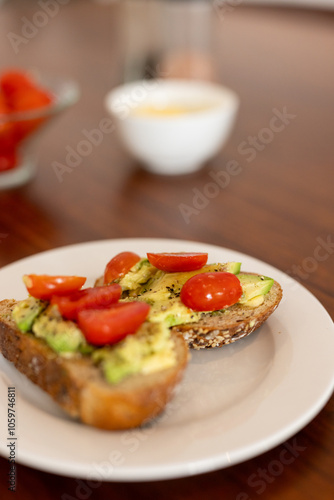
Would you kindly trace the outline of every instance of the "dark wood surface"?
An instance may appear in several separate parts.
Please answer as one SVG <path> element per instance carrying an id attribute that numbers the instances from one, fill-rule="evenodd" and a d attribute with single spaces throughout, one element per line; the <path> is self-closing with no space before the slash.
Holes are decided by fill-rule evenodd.
<path id="1" fill-rule="evenodd" d="M 9 0 L 0 9 L 0 66 L 36 67 L 46 72 L 72 77 L 80 84 L 81 100 L 55 121 L 40 139 L 40 156 L 38 172 L 34 180 L 22 188 L 0 192 L 0 266 L 47 249 L 80 242 L 123 237 L 168 237 L 202 241 L 241 251 L 265 261 L 294 276 L 319 299 L 333 317 L 334 311 L 333 289 L 334 263 L 333 246 L 328 245 L 326 258 L 318 260 L 316 250 L 320 240 L 334 242 L 334 136 L 334 16 L 328 12 L 305 10 L 236 6 L 220 22 L 217 49 L 220 80 L 240 95 L 241 107 L 233 134 L 223 151 L 201 171 L 190 176 L 164 178 L 148 174 L 121 149 L 115 133 L 108 134 L 76 168 L 59 182 L 52 167 L 53 161 L 64 162 L 67 146 L 75 148 L 84 137 L 83 131 L 95 129 L 107 115 L 102 101 L 108 90 L 120 82 L 121 62 L 119 46 L 120 15 L 118 6 L 83 0 L 59 4 L 59 12 L 14 52 L 9 40 L 8 33 L 22 34 L 23 18 L 31 20 L 40 8 L 38 1 Z M 17 493 L 8 492 L 8 463 L 6 457 L 0 459 L 1 477 L 0 498 L 39 499 L 92 498 L 101 499 L 213 499 L 244 500 L 256 498 L 294 500 L 330 500 L 334 493 L 334 401 L 332 397 L 319 415 L 287 443 L 298 448 L 293 461 L 275 469 L 286 443 L 260 456 L 229 468 L 184 479 L 143 483 L 104 483 L 98 487 L 81 489 L 77 479 L 58 476 L 17 465 Z M 223 171 L 231 160 L 238 161 L 241 170 L 207 205 L 186 222 L 180 211 L 180 203 L 193 205 L 194 189 L 203 192 L 212 180 L 209 173 Z M 245 149 L 252 137 L 269 137 L 262 131 L 270 126 L 275 110 L 291 115 L 283 130 L 274 133 L 271 141 L 246 154 Z M 262 480 L 254 485 L 254 478 Z"/>

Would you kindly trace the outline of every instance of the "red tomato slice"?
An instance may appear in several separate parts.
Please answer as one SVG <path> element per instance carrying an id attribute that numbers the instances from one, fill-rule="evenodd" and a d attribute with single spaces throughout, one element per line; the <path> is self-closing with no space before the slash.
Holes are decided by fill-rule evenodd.
<path id="1" fill-rule="evenodd" d="M 12 97 L 18 90 L 25 89 L 29 89 L 33 87 L 33 84 L 30 78 L 23 71 L 12 69 L 14 70 L 9 70 L 2 74 L 0 81 L 0 88 L 6 98 L 8 102 L 11 101 Z"/>
<path id="2" fill-rule="evenodd" d="M 190 278 L 183 286 L 181 290 L 180 298 L 184 305 L 194 310 L 201 311 L 212 311 L 219 310 L 232 305 L 238 301 L 242 294 L 242 288 L 239 279 L 234 274 L 226 272 L 209 272 L 198 274 Z"/>
<path id="3" fill-rule="evenodd" d="M 207 263 L 208 257 L 208 253 L 192 253 L 182 252 L 180 253 L 147 253 L 148 260 L 152 265 L 160 270 L 167 272 L 183 272 L 192 271 L 200 269 Z"/>
<path id="4" fill-rule="evenodd" d="M 23 280 L 30 295 L 41 300 L 50 300 L 53 295 L 65 295 L 77 291 L 84 285 L 86 279 L 85 277 L 71 276 L 60 276 L 38 275 L 32 274 L 23 276 Z"/>
<path id="5" fill-rule="evenodd" d="M 125 338 L 127 335 L 135 333 L 140 326 L 145 320 L 148 314 L 150 307 L 147 303 L 133 301 L 135 302 L 123 302 L 112 305 L 109 309 L 91 310 L 85 310 L 78 313 L 78 324 L 88 342 L 94 345 L 100 346 L 108 344 L 114 344 Z"/>
<path id="6" fill-rule="evenodd" d="M 140 259 L 140 256 L 132 252 L 121 252 L 111 259 L 107 265 L 105 269 L 104 276 L 104 283 L 106 284 L 110 283 L 116 279 L 120 278 L 126 274 Z"/>
<path id="7" fill-rule="evenodd" d="M 80 311 L 88 309 L 94 309 L 105 308 L 118 301 L 122 292 L 122 287 L 115 283 L 110 285 L 101 287 L 88 288 L 63 296 L 53 296 L 51 299 L 51 304 L 56 304 L 62 316 L 67 319 L 73 320 L 77 320 L 78 314 Z"/>

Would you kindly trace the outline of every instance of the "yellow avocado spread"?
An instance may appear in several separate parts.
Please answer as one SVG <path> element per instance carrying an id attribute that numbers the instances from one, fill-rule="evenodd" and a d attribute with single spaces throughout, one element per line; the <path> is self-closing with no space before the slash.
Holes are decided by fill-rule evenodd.
<path id="1" fill-rule="evenodd" d="M 63 319 L 56 306 L 51 306 L 46 302 L 30 297 L 27 299 L 19 302 L 15 307 L 12 313 L 12 317 L 19 329 L 24 333 L 33 335 L 46 343 L 55 352 L 62 357 L 91 356 L 93 362 L 100 367 L 107 382 L 114 384 L 119 382 L 128 375 L 141 373 L 146 374 L 172 367 L 176 362 L 176 355 L 170 329 L 163 323 L 144 323 L 135 334 L 128 335 L 124 340 L 116 344 L 98 348 L 87 343 L 82 333 L 75 322 Z"/>
<path id="2" fill-rule="evenodd" d="M 189 309 L 180 301 L 180 294 L 182 287 L 188 279 L 197 274 L 209 272 L 229 272 L 235 274 L 239 278 L 243 292 L 238 304 L 249 307 L 258 307 L 264 301 L 264 296 L 270 289 L 273 283 L 272 279 L 267 277 L 240 273 L 241 263 L 233 262 L 209 264 L 196 271 L 186 272 L 166 272 L 159 270 L 150 264 L 148 259 L 141 259 L 119 282 L 123 289 L 122 300 L 137 300 L 147 302 L 151 307 L 148 319 L 152 322 L 163 322 L 169 327 L 186 323 L 197 322 L 205 313 Z"/>

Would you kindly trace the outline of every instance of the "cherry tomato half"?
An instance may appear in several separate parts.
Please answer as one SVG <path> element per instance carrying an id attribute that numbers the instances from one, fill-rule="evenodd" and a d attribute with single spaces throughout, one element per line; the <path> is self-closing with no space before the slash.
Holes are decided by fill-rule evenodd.
<path id="1" fill-rule="evenodd" d="M 152 265 L 160 270 L 167 272 L 185 272 L 192 271 L 200 269 L 207 263 L 208 257 L 208 253 L 193 253 L 181 252 L 179 253 L 147 253 L 148 260 Z"/>
<path id="2" fill-rule="evenodd" d="M 135 333 L 140 326 L 145 320 L 148 314 L 150 307 L 147 303 L 133 301 L 135 302 L 125 302 L 114 304 L 109 309 L 91 310 L 85 310 L 78 313 L 78 324 L 88 342 L 94 345 L 102 346 L 103 345 L 116 343 L 125 338 L 127 335 Z"/>
<path id="3" fill-rule="evenodd" d="M 85 277 L 71 276 L 60 276 L 38 275 L 32 274 L 23 276 L 23 280 L 30 295 L 41 300 L 50 300 L 53 295 L 65 295 L 77 291 L 84 285 L 86 279 Z"/>
<path id="4" fill-rule="evenodd" d="M 132 252 L 126 252 L 122 252 L 113 257 L 106 266 L 104 274 L 104 283 L 106 284 L 110 283 L 116 279 L 120 278 L 126 274 L 140 259 L 140 256 Z"/>
<path id="5" fill-rule="evenodd" d="M 209 272 L 198 274 L 190 278 L 183 286 L 181 290 L 180 298 L 184 305 L 194 310 L 201 311 L 210 311 L 219 310 L 232 305 L 238 301 L 242 294 L 242 288 L 239 280 L 234 274 L 226 272 Z"/>
<path id="6" fill-rule="evenodd" d="M 105 308 L 118 301 L 122 292 L 122 287 L 115 283 L 107 286 L 88 288 L 63 296 L 53 296 L 51 299 L 51 304 L 56 304 L 62 316 L 67 319 L 73 320 L 77 320 L 78 314 L 80 311 L 88 309 L 94 309 Z"/>

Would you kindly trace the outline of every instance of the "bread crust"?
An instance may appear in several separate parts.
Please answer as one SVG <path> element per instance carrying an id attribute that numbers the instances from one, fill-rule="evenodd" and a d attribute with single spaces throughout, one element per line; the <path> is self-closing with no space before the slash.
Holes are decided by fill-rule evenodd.
<path id="1" fill-rule="evenodd" d="M 163 411 L 168 401 L 172 398 L 175 386 L 180 382 L 188 361 L 189 355 L 187 345 L 181 335 L 176 332 L 173 337 L 177 359 L 176 366 L 147 375 L 132 375 L 115 385 L 108 384 L 103 377 L 99 368 L 92 364 L 89 358 L 79 355 L 74 358 L 66 358 L 59 356 L 42 340 L 29 333 L 21 333 L 11 318 L 11 312 L 17 301 L 12 300 L 5 300 L 0 302 L 0 350 L 4 357 L 15 365 L 17 369 L 51 396 L 68 414 L 86 424 L 108 430 L 128 429 L 142 425 L 154 418 Z"/>
<path id="2" fill-rule="evenodd" d="M 279 283 L 274 281 L 272 288 L 264 297 L 264 302 L 259 306 L 255 308 L 248 307 L 240 304 L 236 304 L 226 309 L 226 312 L 216 315 L 207 315 L 198 322 L 179 325 L 172 328 L 173 333 L 181 333 L 191 349 L 206 349 L 221 346 L 232 343 L 245 337 L 253 332 L 261 326 L 275 310 L 279 304 L 282 298 L 282 289 Z"/>

